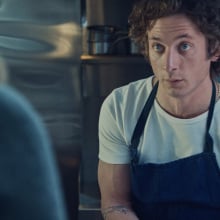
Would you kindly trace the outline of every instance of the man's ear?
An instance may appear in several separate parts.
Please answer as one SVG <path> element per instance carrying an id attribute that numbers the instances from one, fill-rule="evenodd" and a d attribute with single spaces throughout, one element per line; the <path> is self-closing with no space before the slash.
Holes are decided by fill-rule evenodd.
<path id="1" fill-rule="evenodd" d="M 220 60 L 220 53 L 217 55 L 213 55 L 211 59 L 212 62 L 215 62 Z"/>
<path id="2" fill-rule="evenodd" d="M 216 41 L 211 53 L 212 55 L 211 56 L 211 60 L 212 62 L 216 62 L 220 60 L 220 42 L 218 41 Z"/>
<path id="3" fill-rule="evenodd" d="M 213 62 L 220 61 L 220 47 L 217 51 L 216 49 L 216 52 L 212 55 L 211 60 Z"/>

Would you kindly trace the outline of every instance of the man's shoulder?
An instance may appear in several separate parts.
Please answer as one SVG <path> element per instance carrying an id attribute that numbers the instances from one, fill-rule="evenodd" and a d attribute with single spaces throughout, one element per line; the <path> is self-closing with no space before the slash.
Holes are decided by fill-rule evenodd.
<path id="1" fill-rule="evenodd" d="M 144 104 L 152 89 L 152 77 L 148 77 L 148 78 L 141 79 L 136 81 L 134 81 L 126 85 L 120 87 L 113 90 L 110 95 L 106 98 L 103 104 L 104 108 L 110 109 L 113 111 L 128 111 L 131 107 L 133 110 L 135 105 L 135 109 L 138 108 L 142 108 Z"/>
<path id="2" fill-rule="evenodd" d="M 137 95 L 141 93 L 148 93 L 148 91 L 151 91 L 152 87 L 151 81 L 152 83 L 152 77 L 147 77 L 149 78 L 140 79 L 136 81 L 133 81 L 123 86 L 117 88 L 112 91 L 111 95 L 121 95 L 126 97 L 126 95 L 130 96 L 135 95 Z"/>

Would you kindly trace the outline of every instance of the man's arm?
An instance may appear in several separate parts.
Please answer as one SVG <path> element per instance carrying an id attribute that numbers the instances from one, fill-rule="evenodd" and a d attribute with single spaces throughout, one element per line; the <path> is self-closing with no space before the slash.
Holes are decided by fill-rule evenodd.
<path id="1" fill-rule="evenodd" d="M 128 164 L 119 165 L 111 164 L 106 163 L 102 161 L 99 161 L 98 173 L 98 177 L 99 185 L 101 193 L 101 207 L 103 216 L 105 220 L 138 220 L 135 214 L 131 209 L 130 196 L 130 169 Z"/>

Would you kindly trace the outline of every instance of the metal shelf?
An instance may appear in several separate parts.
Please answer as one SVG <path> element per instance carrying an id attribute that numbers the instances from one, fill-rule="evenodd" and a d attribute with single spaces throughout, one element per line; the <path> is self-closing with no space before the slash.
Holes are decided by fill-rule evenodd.
<path id="1" fill-rule="evenodd" d="M 82 63 L 97 64 L 121 64 L 138 63 L 143 64 L 147 63 L 146 59 L 141 55 L 105 55 L 82 55 L 81 58 Z"/>

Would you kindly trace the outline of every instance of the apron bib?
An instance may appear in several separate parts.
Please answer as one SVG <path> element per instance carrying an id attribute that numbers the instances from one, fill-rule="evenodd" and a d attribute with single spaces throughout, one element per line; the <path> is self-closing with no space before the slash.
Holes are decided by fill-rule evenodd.
<path id="1" fill-rule="evenodd" d="M 206 126 L 205 142 L 203 152 L 195 155 L 162 164 L 156 164 L 152 163 L 140 164 L 138 162 L 138 153 L 137 149 L 140 137 L 143 132 L 145 124 L 157 93 L 158 82 L 154 87 L 144 107 L 136 125 L 132 138 L 130 149 L 131 159 L 131 182 L 132 204 L 135 211 L 140 220 L 209 220 L 220 220 L 220 172 L 215 155 L 213 151 L 213 140 L 209 133 L 209 129 L 211 124 L 215 102 L 215 89 L 214 82 L 212 82 L 212 97 L 210 103 L 208 116 Z"/>

